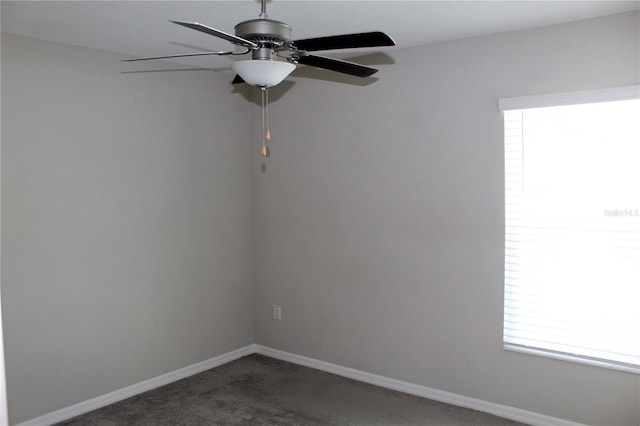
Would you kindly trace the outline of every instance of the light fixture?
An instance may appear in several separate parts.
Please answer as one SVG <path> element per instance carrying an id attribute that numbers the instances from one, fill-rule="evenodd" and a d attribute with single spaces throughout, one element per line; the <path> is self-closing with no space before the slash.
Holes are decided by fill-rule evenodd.
<path id="1" fill-rule="evenodd" d="M 293 63 L 271 60 L 244 60 L 234 62 L 231 66 L 234 71 L 247 83 L 261 88 L 275 86 L 284 80 L 296 67 Z"/>
<path id="2" fill-rule="evenodd" d="M 272 59 L 251 59 L 253 60 L 236 61 L 230 67 L 248 84 L 259 87 L 261 91 L 262 129 L 263 136 L 262 141 L 261 154 L 264 158 L 268 156 L 268 148 L 266 144 L 271 138 L 268 121 L 268 88 L 276 85 L 282 82 L 296 67 L 294 64 L 286 62 L 279 62 Z"/>

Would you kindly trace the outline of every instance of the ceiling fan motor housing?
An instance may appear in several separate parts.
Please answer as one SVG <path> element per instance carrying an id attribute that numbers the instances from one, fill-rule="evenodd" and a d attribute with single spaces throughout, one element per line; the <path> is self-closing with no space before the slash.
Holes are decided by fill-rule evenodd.
<path id="1" fill-rule="evenodd" d="M 252 51 L 252 59 L 262 59 L 267 60 L 272 59 L 273 52 L 273 48 L 281 47 L 286 43 L 291 41 L 292 28 L 288 25 L 279 21 L 268 19 L 252 19 L 254 20 L 243 21 L 235 26 L 235 35 L 258 44 L 260 47 Z"/>

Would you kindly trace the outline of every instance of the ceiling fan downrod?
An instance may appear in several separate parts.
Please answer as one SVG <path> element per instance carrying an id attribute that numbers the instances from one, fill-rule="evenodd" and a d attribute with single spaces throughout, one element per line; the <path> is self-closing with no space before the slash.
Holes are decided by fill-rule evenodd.
<path id="1" fill-rule="evenodd" d="M 266 10 L 266 6 L 267 0 L 259 0 L 261 4 L 261 13 L 259 14 L 259 18 L 263 19 L 267 19 L 268 17 Z"/>

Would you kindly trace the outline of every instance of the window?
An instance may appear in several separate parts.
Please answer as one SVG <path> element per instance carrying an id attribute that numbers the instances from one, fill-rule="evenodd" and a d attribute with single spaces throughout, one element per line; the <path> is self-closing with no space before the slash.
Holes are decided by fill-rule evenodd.
<path id="1" fill-rule="evenodd" d="M 503 99 L 499 103 L 504 115 L 505 152 L 505 270 L 503 343 L 507 349 L 640 373 L 640 86 L 597 91 Z"/>

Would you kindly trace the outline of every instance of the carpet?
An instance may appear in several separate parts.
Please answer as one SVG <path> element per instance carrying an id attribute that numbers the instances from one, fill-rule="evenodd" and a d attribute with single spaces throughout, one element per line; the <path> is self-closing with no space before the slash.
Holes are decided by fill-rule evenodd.
<path id="1" fill-rule="evenodd" d="M 195 426 L 200 425 L 312 425 L 316 426 L 345 425 L 468 425 L 509 426 L 522 424 L 485 413 L 434 401 L 394 391 L 260 355 L 254 354 L 71 419 L 57 424 L 68 426 L 118 426 L 133 425 L 148 426 L 175 425 Z"/>

